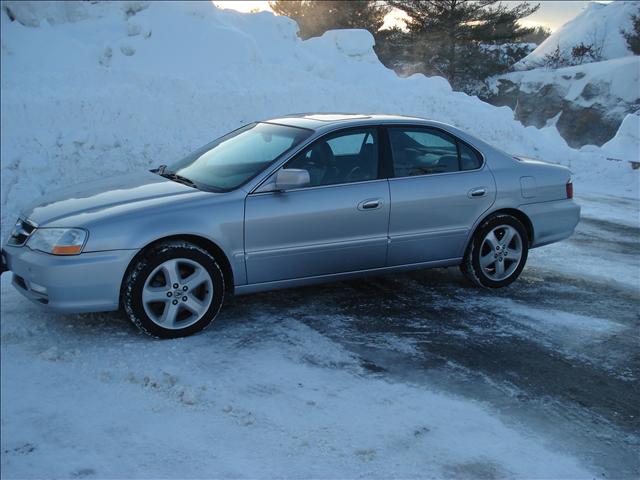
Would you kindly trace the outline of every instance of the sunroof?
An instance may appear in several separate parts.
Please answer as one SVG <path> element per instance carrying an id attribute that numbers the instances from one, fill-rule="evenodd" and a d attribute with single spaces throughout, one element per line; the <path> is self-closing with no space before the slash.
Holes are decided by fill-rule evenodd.
<path id="1" fill-rule="evenodd" d="M 305 115 L 304 119 L 305 118 L 320 121 L 332 122 L 344 120 L 357 119 L 365 119 L 370 117 L 365 115 L 351 114 L 313 114 L 311 115 Z"/>

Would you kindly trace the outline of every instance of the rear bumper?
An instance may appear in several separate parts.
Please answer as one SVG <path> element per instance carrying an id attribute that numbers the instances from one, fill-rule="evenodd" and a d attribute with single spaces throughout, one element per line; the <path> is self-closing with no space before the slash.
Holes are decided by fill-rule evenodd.
<path id="1" fill-rule="evenodd" d="M 533 228 L 533 240 L 531 248 L 538 247 L 559 241 L 567 238 L 573 234 L 580 219 L 580 206 L 572 199 L 564 199 L 562 200 L 545 202 L 523 205 L 519 207 L 531 220 Z"/>
<path id="2" fill-rule="evenodd" d="M 12 283 L 17 290 L 29 300 L 55 311 L 69 313 L 95 312 L 117 310 L 119 306 L 120 286 L 127 267 L 137 250 L 123 250 L 83 253 L 76 256 L 55 256 L 32 250 L 27 247 L 16 247 L 6 246 L 3 252 L 7 270 L 13 273 Z"/>

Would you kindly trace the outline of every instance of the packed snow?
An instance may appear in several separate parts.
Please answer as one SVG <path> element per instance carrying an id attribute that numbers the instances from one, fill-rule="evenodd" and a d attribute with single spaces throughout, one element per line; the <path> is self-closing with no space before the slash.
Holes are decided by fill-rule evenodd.
<path id="1" fill-rule="evenodd" d="M 106 340 L 87 349 L 80 338 L 70 343 L 57 333 L 47 344 L 31 341 L 50 328 L 51 319 L 43 319 L 37 308 L 16 303 L 3 309 L 3 315 L 13 315 L 18 304 L 23 321 L 21 328 L 9 319 L 2 356 L 3 472 L 10 478 L 37 478 L 45 474 L 56 479 L 82 475 L 101 478 L 273 478 L 440 477 L 473 472 L 473 464 L 494 463 L 497 470 L 521 478 L 584 478 L 592 475 L 567 454 L 549 450 L 540 438 L 503 423 L 482 404 L 419 387 L 367 376 L 357 357 L 299 321 L 266 315 L 253 322 L 230 325 L 214 339 L 204 335 L 179 342 L 149 342 L 98 320 Z M 39 393 L 45 391 L 56 392 L 44 402 Z M 77 321 L 70 321 L 67 329 L 78 329 Z"/>
<path id="2" fill-rule="evenodd" d="M 497 406 L 478 394 L 472 375 L 446 357 L 444 373 L 474 394 L 465 395 L 439 389 L 429 380 L 401 381 L 355 353 L 354 346 L 377 349 L 376 363 L 391 355 L 432 360 L 438 355 L 422 352 L 442 335 L 404 335 L 418 324 L 426 331 L 455 316 L 455 325 L 446 325 L 446 349 L 455 336 L 465 354 L 481 353 L 490 341 L 513 340 L 513 327 L 468 348 L 491 319 L 483 311 L 519 311 L 518 333 L 545 315 L 543 311 L 498 301 L 494 294 L 462 289 L 453 274 L 437 272 L 426 287 L 412 276 L 398 277 L 399 288 L 390 289 L 375 281 L 335 287 L 336 296 L 367 297 L 345 314 L 324 290 L 309 289 L 230 300 L 219 322 L 202 335 L 170 342 L 154 342 L 135 333 L 118 314 L 67 316 L 45 313 L 11 288 L 8 274 L 1 277 L 2 476 L 8 478 L 155 477 L 445 477 L 590 478 L 601 475 L 595 461 L 614 464 L 631 441 L 597 416 L 592 425 L 612 434 L 603 440 L 593 436 L 583 412 L 561 404 L 554 416 L 568 411 L 587 426 L 564 441 L 544 420 L 552 402 L 543 399 L 544 415 L 535 418 L 509 416 L 526 402 L 526 416 L 537 408 L 521 394 L 501 395 Z M 1 13 L 1 196 L 3 238 L 23 205 L 52 190 L 107 175 L 143 169 L 170 162 L 231 129 L 257 119 L 310 111 L 347 111 L 417 115 L 450 123 L 510 152 L 571 166 L 589 224 L 574 243 L 553 245 L 533 252 L 520 295 L 537 288 L 536 306 L 548 298 L 547 288 L 563 288 L 577 299 L 607 289 L 619 317 L 615 322 L 598 312 L 593 335 L 582 335 L 583 342 L 632 340 L 628 300 L 637 290 L 637 258 L 620 252 L 602 258 L 590 244 L 618 245 L 604 237 L 612 227 L 626 244 L 633 245 L 638 213 L 638 171 L 607 157 L 626 158 L 638 148 L 638 117 L 628 117 L 615 138 L 601 148 L 570 149 L 554 128 L 523 127 L 508 108 L 497 108 L 451 89 L 446 80 L 415 75 L 403 80 L 381 65 L 373 51 L 373 37 L 364 30 L 331 31 L 318 38 L 300 41 L 294 21 L 264 12 L 252 15 L 217 9 L 208 2 L 4 2 Z M 547 317 L 549 331 L 564 334 L 592 327 L 586 312 Z M 402 322 L 375 338 L 369 330 L 375 319 L 384 326 L 395 319 Z M 515 391 L 516 375 L 495 391 Z M 369 319 L 362 332 L 351 332 L 361 317 Z M 594 446 L 611 454 L 593 460 Z M 580 438 L 587 442 L 586 454 L 578 458 Z M 558 351 L 550 350 L 547 361 L 554 366 Z M 636 464 L 620 462 L 621 468 L 636 472 Z M 526 342 L 538 342 L 542 335 L 527 334 Z M 339 339 L 320 332 L 329 326 Z M 529 384 L 533 372 L 520 372 Z M 572 274 L 587 278 L 571 284 Z M 533 354 L 532 363 L 548 357 Z"/>
<path id="3" fill-rule="evenodd" d="M 605 3 L 593 1 L 586 4 L 585 8 L 581 13 L 554 32 L 532 52 L 515 65 L 516 70 L 524 70 L 539 67 L 544 60 L 545 56 L 555 51 L 557 47 L 566 56 L 570 56 L 572 48 L 582 43 L 586 45 L 592 45 L 599 51 L 603 61 L 634 55 L 627 47 L 625 39 L 620 30 L 632 31 L 631 14 L 640 14 L 640 9 L 636 1 L 616 1 Z"/>

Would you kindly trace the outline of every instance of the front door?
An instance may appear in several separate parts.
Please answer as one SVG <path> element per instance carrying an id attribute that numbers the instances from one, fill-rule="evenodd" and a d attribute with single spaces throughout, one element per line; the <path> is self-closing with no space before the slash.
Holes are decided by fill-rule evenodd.
<path id="1" fill-rule="evenodd" d="M 390 205 L 388 181 L 380 178 L 380 158 L 378 144 L 378 128 L 359 128 L 341 131 L 321 138 L 290 161 L 283 168 L 306 169 L 310 175 L 310 183 L 307 187 L 281 192 L 254 193 L 247 196 L 245 214 L 245 245 L 247 276 L 250 284 L 370 269 L 385 266 Z"/>
<path id="2" fill-rule="evenodd" d="M 478 152 L 470 146 L 439 129 L 418 127 L 398 127 L 389 127 L 388 132 L 393 162 L 394 177 L 389 182 L 392 207 L 390 216 L 388 262 L 390 266 L 443 260 L 456 259 L 463 256 L 469 232 L 476 221 L 494 202 L 496 191 L 494 178 Z"/>

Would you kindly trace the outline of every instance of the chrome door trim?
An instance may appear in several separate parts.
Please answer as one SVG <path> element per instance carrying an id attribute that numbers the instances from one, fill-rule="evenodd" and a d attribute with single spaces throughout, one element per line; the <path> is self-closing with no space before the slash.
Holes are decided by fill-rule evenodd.
<path id="1" fill-rule="evenodd" d="M 426 177 L 431 177 L 449 175 L 464 174 L 478 172 L 483 170 L 487 166 L 486 161 L 481 168 L 470 170 L 461 170 L 450 172 L 446 172 L 429 174 L 425 174 L 410 176 L 395 177 L 391 177 L 387 180 L 394 181 Z M 488 172 L 492 171 L 487 167 Z"/>
<path id="2" fill-rule="evenodd" d="M 256 189 L 247 195 L 255 196 L 271 194 L 281 194 L 279 195 L 301 191 L 307 191 L 320 189 L 333 188 L 343 187 L 363 184 L 379 182 L 385 182 L 389 179 L 375 179 L 373 180 L 369 180 L 354 182 L 342 183 L 327 185 L 323 185 L 306 187 L 302 187 L 289 190 L 281 191 L 255 192 Z M 258 185 L 257 189 L 259 187 L 262 185 Z"/>

